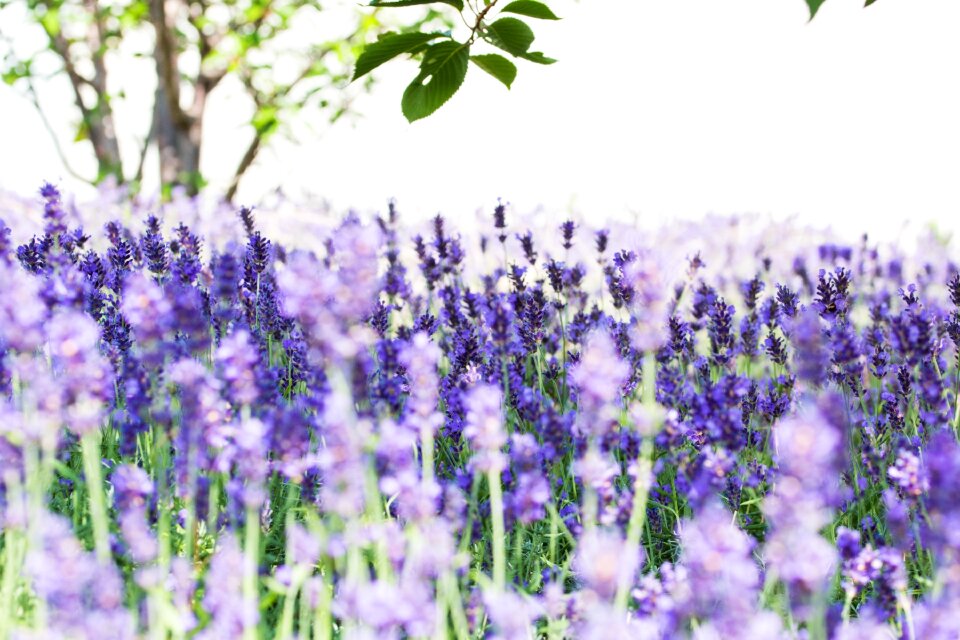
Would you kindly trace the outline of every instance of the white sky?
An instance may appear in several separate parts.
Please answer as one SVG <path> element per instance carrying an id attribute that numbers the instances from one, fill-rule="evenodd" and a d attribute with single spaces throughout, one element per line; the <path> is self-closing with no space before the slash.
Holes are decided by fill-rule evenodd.
<path id="1" fill-rule="evenodd" d="M 563 0 L 551 4 L 565 19 L 560 22 L 530 21 L 539 36 L 533 47 L 561 60 L 550 68 L 522 62 L 511 92 L 472 65 L 464 88 L 434 116 L 411 125 L 399 113 L 401 91 L 416 71 L 409 62 L 385 64 L 373 93 L 354 103 L 364 117 L 292 143 L 276 141 L 242 183 L 240 200 L 252 202 L 280 184 L 290 192 L 307 191 L 327 198 L 338 208 L 380 209 L 393 196 L 407 216 L 468 215 L 502 197 L 522 213 L 539 207 L 558 216 L 572 213 L 591 219 L 637 217 L 648 222 L 718 213 L 768 213 L 893 238 L 904 219 L 931 220 L 948 229 L 960 228 L 960 37 L 960 2 L 953 0 L 883 0 L 864 10 L 862 0 L 828 0 L 811 24 L 803 0 Z M 58 179 L 69 188 L 78 188 L 62 168 L 32 107 L 6 87 L 0 85 L 0 188 L 33 193 L 43 179 Z M 230 94 L 229 85 L 211 106 L 203 167 L 215 186 L 224 184 L 245 143 L 246 106 Z M 62 95 L 54 123 L 67 127 L 69 95 Z"/>

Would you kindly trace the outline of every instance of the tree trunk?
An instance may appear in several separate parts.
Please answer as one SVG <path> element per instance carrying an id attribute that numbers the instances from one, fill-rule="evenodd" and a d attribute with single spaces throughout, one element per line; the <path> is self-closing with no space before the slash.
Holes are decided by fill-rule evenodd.
<path id="1" fill-rule="evenodd" d="M 168 99 L 161 84 L 157 89 L 154 115 L 155 121 L 154 134 L 159 152 L 161 185 L 165 188 L 173 186 L 184 186 L 189 194 L 194 195 L 198 192 L 200 185 L 200 160 L 202 125 L 202 118 L 192 118 L 185 125 L 178 125 L 171 113 Z"/>
<path id="2" fill-rule="evenodd" d="M 159 152 L 161 186 L 164 191 L 172 186 L 183 185 L 192 196 L 196 194 L 201 186 L 200 157 L 202 119 L 208 88 L 201 83 L 194 85 L 195 92 L 193 104 L 188 111 L 183 108 L 180 101 L 180 89 L 181 79 L 178 61 L 179 46 L 176 23 L 178 12 L 184 8 L 181 0 L 150 0 L 150 16 L 156 37 L 154 51 L 158 81 L 154 113 L 155 125 L 153 129 Z"/>

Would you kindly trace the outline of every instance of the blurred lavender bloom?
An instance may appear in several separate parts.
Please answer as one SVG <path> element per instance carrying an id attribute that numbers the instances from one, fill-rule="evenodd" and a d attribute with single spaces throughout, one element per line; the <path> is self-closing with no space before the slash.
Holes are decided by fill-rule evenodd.
<path id="1" fill-rule="evenodd" d="M 140 468 L 130 464 L 116 467 L 111 476 L 116 504 L 119 511 L 120 529 L 134 561 L 139 564 L 150 562 L 156 557 L 157 545 L 155 537 L 149 529 L 147 512 L 148 500 L 154 493 L 153 484 L 148 475 Z"/>
<path id="2" fill-rule="evenodd" d="M 409 395 L 406 405 L 407 412 L 404 422 L 416 433 L 420 433 L 424 430 L 432 436 L 443 423 L 443 416 L 438 411 L 439 389 L 439 379 L 437 373 L 437 367 L 442 355 L 441 349 L 432 341 L 426 333 L 419 332 L 414 335 L 409 344 L 400 354 L 400 361 L 406 369 L 409 391 Z"/>
<path id="3" fill-rule="evenodd" d="M 334 603 L 334 612 L 346 622 L 344 626 L 351 628 L 356 622 L 369 628 L 377 634 L 369 637 L 384 638 L 398 637 L 400 631 L 404 631 L 411 637 L 427 637 L 433 635 L 435 625 L 434 606 L 429 587 L 420 581 L 408 580 L 397 583 L 381 580 L 360 584 L 348 582 L 342 585 Z"/>
<path id="4" fill-rule="evenodd" d="M 579 538 L 574 566 L 576 574 L 586 589 L 597 598 L 604 601 L 612 601 L 618 586 L 623 580 L 632 585 L 637 571 L 644 559 L 641 557 L 642 547 L 629 549 L 619 532 L 596 528 L 587 531 Z"/>
<path id="5" fill-rule="evenodd" d="M 251 406 L 257 401 L 259 394 L 258 381 L 263 374 L 259 370 L 261 358 L 257 348 L 253 343 L 250 333 L 244 329 L 237 329 L 223 339 L 214 356 L 218 372 L 225 385 L 225 389 L 229 398 L 238 406 Z"/>
<path id="6" fill-rule="evenodd" d="M 108 407 L 113 399 L 114 389 L 113 371 L 109 363 L 99 350 L 100 330 L 97 324 L 85 314 L 73 311 L 57 313 L 48 325 L 48 344 L 53 367 L 62 385 L 65 400 L 64 419 L 68 428 L 81 436 L 101 427 Z"/>
<path id="7" fill-rule="evenodd" d="M 483 472 L 502 469 L 507 461 L 502 451 L 506 441 L 501 404 L 502 396 L 499 388 L 485 384 L 478 384 L 470 392 L 467 398 L 467 419 L 463 433 L 470 443 L 474 453 L 471 464 L 476 470 Z"/>
<path id="8" fill-rule="evenodd" d="M 579 360 L 571 369 L 568 377 L 572 385 L 576 388 L 579 412 L 576 424 L 577 432 L 584 436 L 602 437 L 611 431 L 617 418 L 622 400 L 621 388 L 627 381 L 630 371 L 628 366 L 622 359 L 615 343 L 607 331 L 597 330 L 590 334 L 586 341 Z"/>
<path id="9" fill-rule="evenodd" d="M 534 636 L 535 626 L 534 622 L 542 613 L 542 607 L 535 601 L 514 593 L 492 589 L 484 592 L 483 599 L 485 606 L 493 627 L 493 633 L 489 638 L 499 640 L 529 640 Z"/>
<path id="10" fill-rule="evenodd" d="M 36 349 L 44 340 L 44 326 L 48 316 L 48 310 L 41 297 L 42 286 L 40 281 L 17 266 L 0 262 L 0 279 L 4 284 L 4 295 L 0 297 L 0 344 L 22 352 L 30 352 Z"/>
<path id="11" fill-rule="evenodd" d="M 680 533 L 681 555 L 680 561 L 685 573 L 685 580 L 677 585 L 672 593 L 678 610 L 689 616 L 711 620 L 718 628 L 728 633 L 753 613 L 760 586 L 760 573 L 752 554 L 756 543 L 732 522 L 732 515 L 718 503 L 710 501 L 690 523 L 686 523 Z"/>
<path id="12" fill-rule="evenodd" d="M 199 640 L 217 640 L 242 637 L 245 630 L 256 625 L 259 619 L 259 608 L 256 603 L 247 602 L 243 594 L 244 558 L 243 553 L 233 534 L 227 533 L 220 537 L 217 550 L 213 555 L 205 579 L 205 593 L 203 599 L 203 607 L 210 617 L 209 623 L 201 629 L 195 637 Z"/>
<path id="13" fill-rule="evenodd" d="M 321 487 L 322 508 L 346 519 L 359 516 L 365 511 L 367 462 L 365 452 L 372 428 L 369 421 L 356 417 L 349 394 L 332 394 L 327 398 L 320 424 L 325 446 L 318 452 L 318 464 L 322 472 L 324 481 Z"/>
<path id="14" fill-rule="evenodd" d="M 639 352 L 654 353 L 665 343 L 667 336 L 667 321 L 670 314 L 667 289 L 668 283 L 664 281 L 663 270 L 651 252 L 643 251 L 623 269 L 625 278 L 633 292 L 630 308 L 632 319 L 630 330 L 631 345 Z"/>
<path id="15" fill-rule="evenodd" d="M 325 354 L 342 358 L 352 358 L 360 348 L 371 339 L 359 329 L 358 320 L 367 316 L 372 307 L 380 285 L 377 256 L 381 238 L 376 227 L 365 227 L 354 221 L 347 221 L 334 234 L 332 241 L 333 259 L 339 268 L 335 271 L 325 267 L 313 256 L 298 254 L 289 258 L 285 269 L 277 275 L 277 284 L 282 294 L 284 313 L 300 320 L 317 358 Z"/>
<path id="16" fill-rule="evenodd" d="M 171 318 L 172 306 L 160 286 L 139 271 L 127 277 L 124 283 L 123 296 L 121 303 L 121 311 L 134 330 L 138 343 L 143 347 L 148 347 L 152 343 L 161 340 L 171 328 Z"/>
<path id="17" fill-rule="evenodd" d="M 47 630 L 55 637 L 85 639 L 132 640 L 136 637 L 133 618 L 124 607 L 123 581 L 114 565 L 98 563 L 92 553 L 85 551 L 73 535 L 67 520 L 46 512 L 36 530 L 40 537 L 29 546 L 24 569 L 37 595 L 45 603 Z"/>

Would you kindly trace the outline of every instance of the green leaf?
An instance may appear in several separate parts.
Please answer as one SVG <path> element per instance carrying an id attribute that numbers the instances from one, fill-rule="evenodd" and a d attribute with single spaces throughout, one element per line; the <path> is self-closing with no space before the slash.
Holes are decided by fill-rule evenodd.
<path id="1" fill-rule="evenodd" d="M 517 74 L 517 68 L 511 61 L 498 54 L 484 54 L 473 56 L 469 59 L 482 69 L 504 84 L 509 89 Z"/>
<path id="2" fill-rule="evenodd" d="M 366 46 L 357 60 L 353 80 L 360 78 L 382 64 L 404 53 L 410 52 L 430 41 L 442 35 L 434 33 L 407 33 L 405 34 L 388 34 L 377 41 Z"/>
<path id="3" fill-rule="evenodd" d="M 431 4 L 439 2 L 453 6 L 459 11 L 463 10 L 463 0 L 377 0 L 373 0 L 370 5 L 376 7 L 401 7 Z"/>
<path id="4" fill-rule="evenodd" d="M 541 52 L 527 52 L 520 56 L 518 56 L 524 59 L 538 64 L 549 65 L 557 62 L 557 60 L 546 56 Z"/>
<path id="5" fill-rule="evenodd" d="M 85 121 L 81 121 L 78 125 L 76 134 L 73 141 L 74 143 L 89 139 L 89 126 Z"/>
<path id="6" fill-rule="evenodd" d="M 516 0 L 502 8 L 501 13 L 513 13 L 539 19 L 552 20 L 559 20 L 560 18 L 554 14 L 548 6 L 535 0 Z"/>
<path id="7" fill-rule="evenodd" d="M 534 39 L 534 34 L 527 24 L 516 18 L 507 17 L 498 19 L 487 27 L 484 36 L 489 42 L 515 56 L 521 56 L 527 52 Z"/>
<path id="8" fill-rule="evenodd" d="M 251 122 L 259 136 L 268 136 L 275 131 L 279 124 L 278 111 L 274 106 L 266 105 L 256 111 Z"/>
<path id="9" fill-rule="evenodd" d="M 411 122 L 431 115 L 452 97 L 463 83 L 469 62 L 469 45 L 450 40 L 432 45 L 427 49 L 421 64 L 421 72 L 404 92 L 401 103 L 403 115 Z"/>
<path id="10" fill-rule="evenodd" d="M 805 0 L 808 6 L 810 11 L 810 19 L 812 20 L 818 11 L 821 6 L 826 0 Z"/>
<path id="11" fill-rule="evenodd" d="M 867 7 L 868 7 L 873 4 L 876 0 L 866 0 L 864 6 Z"/>
<path id="12" fill-rule="evenodd" d="M 50 9 L 48 9 L 44 15 L 38 19 L 48 34 L 55 36 L 60 33 L 60 20 L 58 11 Z"/>

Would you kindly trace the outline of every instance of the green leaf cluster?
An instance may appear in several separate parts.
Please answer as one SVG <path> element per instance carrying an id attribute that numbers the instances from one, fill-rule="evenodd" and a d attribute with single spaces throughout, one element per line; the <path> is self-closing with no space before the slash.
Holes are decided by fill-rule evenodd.
<path id="1" fill-rule="evenodd" d="M 404 92 L 401 102 L 402 112 L 409 122 L 413 122 L 431 115 L 451 99 L 463 84 L 470 61 L 510 89 L 518 73 L 516 63 L 496 51 L 472 52 L 479 46 L 488 45 L 518 59 L 544 65 L 552 64 L 555 60 L 540 52 L 530 50 L 535 38 L 533 30 L 526 22 L 514 16 L 553 21 L 560 19 L 547 5 L 537 0 L 514 0 L 498 8 L 496 0 L 487 0 L 482 8 L 475 8 L 458 0 L 373 0 L 371 7 L 401 7 L 431 5 L 452 7 L 459 12 L 462 23 L 468 26 L 470 32 L 461 38 L 449 33 L 415 31 L 385 34 L 365 47 L 356 64 L 352 79 L 357 80 L 392 59 L 405 55 L 420 58 L 419 71 Z"/>

